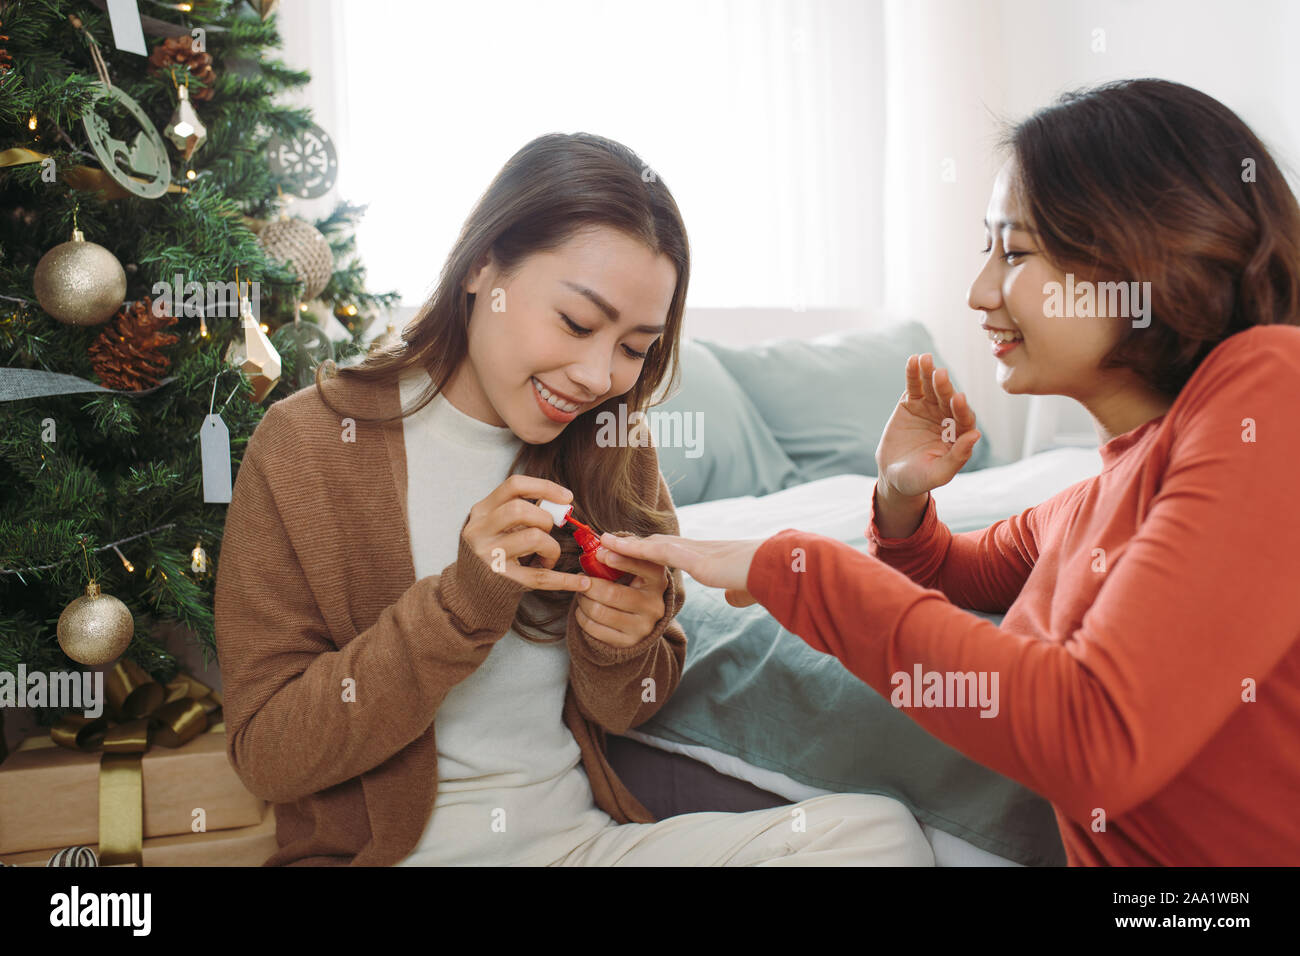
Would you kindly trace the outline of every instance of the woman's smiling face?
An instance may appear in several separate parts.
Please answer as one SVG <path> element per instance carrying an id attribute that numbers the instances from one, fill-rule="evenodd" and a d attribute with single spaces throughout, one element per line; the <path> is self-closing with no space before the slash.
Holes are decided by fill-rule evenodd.
<path id="1" fill-rule="evenodd" d="M 1049 295 L 1044 286 L 1052 281 L 1065 286 L 1065 275 L 1046 260 L 1017 197 L 1015 160 L 1007 160 L 997 175 L 985 217 L 987 261 L 969 289 L 969 306 L 984 313 L 985 328 L 1018 334 L 1024 337 L 1008 349 L 993 343 L 999 385 L 1008 393 L 1062 394 L 1086 403 L 1097 391 L 1131 377 L 1125 372 L 1099 369 L 1100 362 L 1124 333 L 1124 319 L 1112 318 L 1055 317 L 1044 314 Z"/>
<path id="2" fill-rule="evenodd" d="M 465 282 L 465 290 L 475 295 L 468 333 L 468 356 L 446 388 L 446 397 L 463 412 L 498 427 L 508 427 L 522 440 L 533 445 L 549 442 L 573 419 L 609 398 L 629 392 L 640 376 L 646 351 L 661 336 L 676 287 L 677 273 L 670 259 L 621 232 L 604 226 L 581 230 L 558 248 L 528 257 L 509 275 L 504 275 L 490 257 Z M 539 386 L 554 396 L 548 402 Z"/>

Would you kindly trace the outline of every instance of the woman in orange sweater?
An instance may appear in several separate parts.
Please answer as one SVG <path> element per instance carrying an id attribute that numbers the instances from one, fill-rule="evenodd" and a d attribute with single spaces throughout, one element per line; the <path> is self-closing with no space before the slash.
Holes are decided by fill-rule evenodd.
<path id="1" fill-rule="evenodd" d="M 987 261 L 968 294 L 991 337 L 999 382 L 1011 394 L 1067 394 L 1092 413 L 1101 442 L 1102 472 L 1039 505 L 981 531 L 953 535 L 939 519 L 929 490 L 951 481 L 979 438 L 971 408 L 927 354 L 908 358 L 905 390 L 879 443 L 866 555 L 839 541 L 787 529 L 763 541 L 697 542 L 662 534 L 639 540 L 603 536 L 613 567 L 624 555 L 684 570 L 739 605 L 758 600 L 787 628 L 845 665 L 939 739 L 1052 801 L 1070 864 L 1300 864 L 1300 597 L 1300 507 L 1293 496 L 1300 464 L 1300 207 L 1266 148 L 1237 116 L 1214 99 L 1180 84 L 1138 79 L 1068 96 L 1015 127 L 987 209 Z M 998 627 L 953 605 L 1006 614 Z M 976 690 L 998 689 L 998 699 L 986 702 Z"/>

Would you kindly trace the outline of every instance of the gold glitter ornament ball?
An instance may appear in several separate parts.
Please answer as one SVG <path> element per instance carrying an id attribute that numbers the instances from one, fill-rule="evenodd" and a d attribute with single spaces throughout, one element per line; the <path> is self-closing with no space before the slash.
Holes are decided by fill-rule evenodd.
<path id="1" fill-rule="evenodd" d="M 116 597 L 102 593 L 98 584 L 92 580 L 87 586 L 85 594 L 69 603 L 61 614 L 57 624 L 57 636 L 61 648 L 68 657 L 84 665 L 95 666 L 111 663 L 124 653 L 134 634 L 134 620 L 127 606 Z"/>
<path id="2" fill-rule="evenodd" d="M 74 230 L 72 239 L 49 250 L 40 260 L 35 270 L 34 291 L 38 302 L 44 311 L 62 323 L 77 326 L 99 325 L 109 320 L 122 305 L 126 292 L 126 275 L 119 261 L 108 249 L 86 240 L 80 230 Z"/>

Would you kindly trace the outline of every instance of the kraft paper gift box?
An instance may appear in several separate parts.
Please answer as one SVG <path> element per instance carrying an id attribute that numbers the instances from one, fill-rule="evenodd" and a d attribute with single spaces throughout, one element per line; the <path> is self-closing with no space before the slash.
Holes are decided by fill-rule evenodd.
<path id="1" fill-rule="evenodd" d="M 46 735 L 28 737 L 0 766 L 0 858 L 26 851 L 82 845 L 99 845 L 99 778 L 101 753 L 76 751 L 59 746 Z M 182 834 L 188 839 L 202 835 L 190 832 L 194 809 L 203 808 L 207 832 L 249 827 L 263 822 L 266 802 L 247 791 L 227 758 L 224 721 L 180 747 L 170 748 L 155 743 L 141 758 L 143 793 L 143 836 L 147 847 L 149 839 Z"/>
<path id="2" fill-rule="evenodd" d="M 278 849 L 274 808 L 267 804 L 260 822 L 251 826 L 200 833 L 186 833 L 145 839 L 142 844 L 142 865 L 146 867 L 173 866 L 260 866 Z M 60 848 L 51 848 L 3 857 L 4 863 L 20 866 L 46 866 L 49 860 Z"/>

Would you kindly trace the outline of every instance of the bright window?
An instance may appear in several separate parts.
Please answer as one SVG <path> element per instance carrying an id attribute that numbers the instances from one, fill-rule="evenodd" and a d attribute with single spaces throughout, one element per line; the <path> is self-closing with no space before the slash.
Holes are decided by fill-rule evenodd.
<path id="1" fill-rule="evenodd" d="M 773 0 L 667 0 L 645 3 L 576 0 L 559 8 L 532 0 L 498 0 L 461 4 L 390 0 L 340 4 L 343 104 L 339 142 L 341 195 L 370 206 L 357 237 L 372 289 L 398 289 L 409 307 L 427 297 L 468 210 L 502 164 L 523 144 L 541 133 L 587 131 L 615 138 L 636 150 L 672 189 L 685 218 L 693 249 L 691 307 L 871 308 L 879 302 L 883 89 L 880 5 L 849 0 L 792 3 Z"/>

